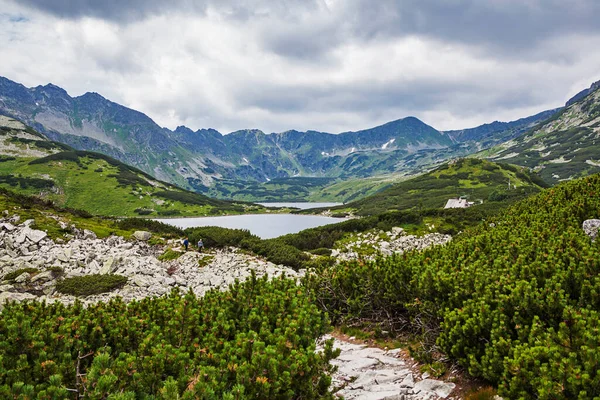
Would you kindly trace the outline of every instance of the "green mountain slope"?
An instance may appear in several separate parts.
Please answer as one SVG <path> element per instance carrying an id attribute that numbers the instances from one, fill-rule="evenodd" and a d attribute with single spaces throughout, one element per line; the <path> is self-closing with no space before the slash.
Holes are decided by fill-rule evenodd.
<path id="1" fill-rule="evenodd" d="M 524 135 L 489 150 L 482 152 L 478 155 L 495 161 L 504 161 L 530 168 L 538 173 L 546 181 L 553 184 L 565 180 L 600 172 L 600 87 L 592 85 L 593 90 L 589 90 L 585 96 L 576 96 L 569 106 L 562 110 L 549 120 L 542 123 Z"/>
<path id="2" fill-rule="evenodd" d="M 52 201 L 61 206 L 85 210 L 93 214 L 100 215 L 131 216 L 136 215 L 159 216 L 185 216 L 218 215 L 225 213 L 260 212 L 263 208 L 259 206 L 212 199 L 205 196 L 180 189 L 168 183 L 162 182 L 135 168 L 131 167 L 103 154 L 74 150 L 63 144 L 49 141 L 42 135 L 11 118 L 0 116 L 0 186 L 25 194 L 38 196 Z"/>
<path id="3" fill-rule="evenodd" d="M 268 134 L 256 129 L 244 129 L 224 135 L 213 129 L 192 130 L 182 125 L 173 131 L 159 126 L 148 116 L 108 100 L 97 93 L 89 93 L 72 98 L 65 90 L 51 84 L 29 88 L 0 76 L 0 112 L 24 121 L 49 137 L 77 149 L 102 153 L 136 167 L 161 180 L 202 193 L 222 197 L 239 189 L 244 193 L 227 198 L 238 200 L 288 200 L 302 193 L 308 195 L 301 200 L 312 199 L 312 189 L 293 190 L 295 195 L 272 184 L 259 188 L 254 183 L 266 183 L 279 178 L 302 177 L 306 178 L 323 177 L 350 180 L 393 174 L 412 175 L 430 170 L 448 159 L 464 156 L 517 136 L 532 125 L 547 117 L 552 111 L 508 123 L 497 122 L 462 131 L 442 132 L 413 117 L 402 118 L 373 128 L 336 134 L 314 131 L 299 132 L 294 130 Z M 241 181 L 248 181 L 248 188 L 234 187 Z M 354 198 L 366 195 L 366 191 L 359 191 Z M 260 198 L 248 192 L 263 193 Z M 335 199 L 343 200 L 352 194 Z"/>
<path id="4" fill-rule="evenodd" d="M 348 211 L 362 215 L 374 215 L 387 211 L 412 209 L 443 208 L 449 198 L 462 197 L 477 204 L 506 200 L 510 198 L 519 198 L 540 190 L 544 183 L 525 169 L 503 164 L 499 164 L 477 159 L 460 159 L 441 166 L 433 171 L 405 181 L 394 184 L 390 187 L 366 198 L 332 209 L 340 211 Z"/>

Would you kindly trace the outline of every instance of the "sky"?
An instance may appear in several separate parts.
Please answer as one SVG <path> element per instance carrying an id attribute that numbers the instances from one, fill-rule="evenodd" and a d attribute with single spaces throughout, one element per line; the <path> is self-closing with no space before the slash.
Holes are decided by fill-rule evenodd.
<path id="1" fill-rule="evenodd" d="M 94 91 L 111 100 L 147 114 L 160 125 L 172 129 L 183 124 L 192 129 L 213 128 L 225 133 L 253 127 L 268 133 L 293 129 L 338 132 L 364 129 L 411 115 L 440 130 L 463 129 L 498 120 L 513 120 L 563 105 L 570 97 L 600 78 L 600 0 L 201 0 L 0 0 L 0 75 L 30 87 L 54 83 L 75 96 Z"/>

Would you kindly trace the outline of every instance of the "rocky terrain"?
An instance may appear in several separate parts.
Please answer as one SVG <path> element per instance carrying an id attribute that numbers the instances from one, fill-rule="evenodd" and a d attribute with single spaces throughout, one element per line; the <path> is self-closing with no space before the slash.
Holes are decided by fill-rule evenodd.
<path id="1" fill-rule="evenodd" d="M 393 254 L 401 254 L 404 252 L 414 250 L 421 250 L 434 245 L 442 245 L 450 241 L 452 236 L 438 233 L 432 233 L 421 236 L 407 235 L 403 229 L 399 227 L 394 227 L 391 231 L 387 232 L 382 231 L 359 233 L 356 240 L 347 243 L 340 249 L 333 250 L 332 254 L 338 261 L 347 260 L 352 260 L 360 258 L 369 260 L 373 260 L 378 256 L 389 256 Z"/>
<path id="2" fill-rule="evenodd" d="M 150 234 L 146 232 L 135 232 L 136 241 L 128 241 L 121 237 L 113 236 L 99 240 L 94 233 L 70 227 L 75 237 L 65 243 L 57 243 L 48 238 L 45 232 L 31 228 L 34 222 L 30 220 L 19 223 L 18 217 L 0 219 L 0 278 L 14 271 L 27 268 L 38 269 L 36 273 L 24 272 L 10 282 L 1 282 L 0 287 L 0 301 L 34 299 L 72 303 L 76 298 L 56 292 L 57 279 L 94 274 L 117 274 L 129 278 L 125 286 L 109 293 L 89 296 L 81 300 L 85 303 L 103 301 L 119 296 L 128 301 L 149 296 L 161 296 L 176 286 L 185 292 L 191 289 L 200 296 L 212 288 L 226 289 L 235 279 L 244 280 L 254 271 L 258 277 L 265 274 L 276 276 L 284 273 L 295 278 L 299 274 L 291 269 L 264 261 L 250 255 L 239 253 L 234 249 L 225 251 L 218 250 L 209 254 L 190 251 L 173 260 L 163 262 L 158 259 L 162 251 L 159 247 L 146 244 Z"/>
<path id="3" fill-rule="evenodd" d="M 399 357 L 399 349 L 385 351 L 378 348 L 373 348 L 340 340 L 336 338 L 333 347 L 341 349 L 341 354 L 331 362 L 339 368 L 333 376 L 333 386 L 341 389 L 336 394 L 348 400 L 358 399 L 363 400 L 424 400 L 446 398 L 452 393 L 456 385 L 452 383 L 429 379 L 427 374 L 420 375 L 414 374 L 407 362 Z M 326 336 L 322 339 L 330 339 L 330 336 Z"/>

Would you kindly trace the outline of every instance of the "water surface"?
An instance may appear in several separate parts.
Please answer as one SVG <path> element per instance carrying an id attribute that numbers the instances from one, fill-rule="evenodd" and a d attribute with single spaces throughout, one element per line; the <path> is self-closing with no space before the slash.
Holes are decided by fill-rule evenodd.
<path id="1" fill-rule="evenodd" d="M 304 209 L 319 208 L 333 207 L 343 205 L 343 203 L 323 202 L 260 202 L 259 204 L 268 207 L 284 207 Z"/>
<path id="2" fill-rule="evenodd" d="M 209 217 L 185 218 L 157 219 L 157 220 L 183 229 L 191 227 L 210 226 L 216 226 L 234 229 L 247 229 L 252 233 L 264 239 L 272 238 L 291 233 L 296 233 L 302 230 L 330 224 L 342 222 L 345 219 L 308 215 L 280 214 L 253 214 L 251 215 L 244 215 Z"/>

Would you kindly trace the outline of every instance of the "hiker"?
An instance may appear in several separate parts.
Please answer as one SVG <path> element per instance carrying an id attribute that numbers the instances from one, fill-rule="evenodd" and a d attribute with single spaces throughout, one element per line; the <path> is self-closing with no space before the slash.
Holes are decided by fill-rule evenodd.
<path id="1" fill-rule="evenodd" d="M 198 241 L 197 245 L 199 253 L 200 252 L 204 251 L 203 250 L 203 242 L 201 238 Z"/>
<path id="2" fill-rule="evenodd" d="M 186 237 L 183 242 L 184 248 L 185 246 L 185 251 L 188 251 L 189 241 L 190 240 Z"/>

